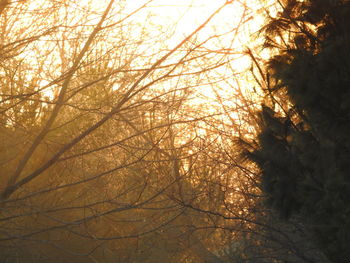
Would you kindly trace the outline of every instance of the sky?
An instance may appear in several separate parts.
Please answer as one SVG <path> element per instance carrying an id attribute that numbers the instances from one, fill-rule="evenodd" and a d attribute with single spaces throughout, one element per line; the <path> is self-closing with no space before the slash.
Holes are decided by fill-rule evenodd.
<path id="1" fill-rule="evenodd" d="M 155 51 L 160 47 L 166 46 L 170 48 L 174 47 L 206 20 L 213 12 L 226 3 L 226 0 L 153 0 L 125 0 L 126 6 L 125 15 L 137 9 L 147 3 L 146 7 L 141 10 L 129 19 L 134 23 L 144 24 L 146 20 L 150 28 L 151 34 L 157 34 L 157 30 L 164 30 L 171 36 L 164 39 L 163 43 L 154 43 L 153 47 Z M 234 71 L 241 72 L 245 71 L 250 65 L 251 61 L 247 57 L 242 55 L 243 51 L 252 46 L 253 44 L 251 36 L 259 29 L 263 21 L 260 14 L 261 0 L 234 0 L 225 6 L 200 32 L 196 38 L 197 41 L 204 40 L 213 35 L 218 36 L 207 42 L 204 46 L 205 48 L 229 53 L 229 56 L 232 61 L 231 66 Z M 96 20 L 92 19 L 89 21 L 93 24 L 98 20 L 109 1 L 91 0 L 80 0 L 78 8 L 84 8 L 84 2 L 87 7 L 95 6 Z M 202 95 L 215 101 L 216 94 L 208 86 L 201 89 Z M 234 78 L 232 78 L 230 85 L 234 85 Z M 123 1 L 115 1 L 117 5 Z M 218 74 L 225 73 L 218 70 Z M 139 34 L 139 31 L 135 31 L 134 34 Z M 230 89 L 223 86 L 223 89 Z M 94 2 L 94 6 L 89 4 Z M 150 48 L 146 44 L 145 48 Z"/>
<path id="2" fill-rule="evenodd" d="M 197 40 L 202 38 L 203 40 L 213 35 L 221 36 L 206 43 L 206 48 L 220 50 L 218 49 L 226 50 L 231 53 L 231 58 L 235 58 L 232 64 L 232 68 L 237 71 L 245 71 L 250 65 L 250 61 L 247 56 L 242 56 L 243 51 L 253 46 L 252 40 L 254 35 L 259 29 L 263 22 L 261 14 L 262 0 L 237 1 L 235 0 L 225 6 L 198 35 Z M 171 47 L 175 46 L 206 20 L 214 11 L 227 2 L 224 0 L 153 0 L 148 6 L 132 18 L 137 20 L 141 23 L 149 15 L 153 16 L 151 18 L 152 23 L 160 25 L 169 30 L 173 30 L 173 36 L 167 40 L 167 44 Z M 143 5 L 147 0 L 127 0 L 127 12 L 134 10 Z"/>
<path id="3" fill-rule="evenodd" d="M 176 31 L 173 37 L 172 41 L 180 40 L 189 34 L 198 26 L 204 22 L 213 12 L 226 3 L 224 0 L 179 0 L 175 1 L 171 0 L 154 0 L 140 13 L 137 14 L 137 19 L 141 21 L 149 14 L 153 15 L 152 20 L 156 23 L 170 27 L 176 25 Z M 241 44 L 248 40 L 248 35 L 257 30 L 262 22 L 261 17 L 258 15 L 261 5 L 259 0 L 248 0 L 249 4 L 239 1 L 233 1 L 225 6 L 220 12 L 203 31 L 208 35 L 215 33 L 220 34 L 238 26 L 239 24 L 243 24 L 244 19 L 249 20 L 249 23 L 244 23 L 244 28 L 240 27 L 240 36 L 238 37 Z M 145 0 L 129 0 L 127 3 L 127 11 L 136 9 L 146 2 Z M 232 35 L 226 38 L 232 39 Z"/>

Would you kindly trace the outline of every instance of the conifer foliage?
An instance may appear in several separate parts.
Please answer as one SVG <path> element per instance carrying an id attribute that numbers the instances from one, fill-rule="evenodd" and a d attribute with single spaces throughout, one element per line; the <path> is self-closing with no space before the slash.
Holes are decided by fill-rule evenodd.
<path id="1" fill-rule="evenodd" d="M 308 0 L 304 1 L 288 0 L 279 2 L 282 8 L 276 17 L 271 18 L 264 30 L 266 37 L 266 47 L 277 50 L 277 54 L 268 62 L 267 69 L 270 80 L 266 89 L 268 94 L 266 104 L 262 107 L 258 149 L 249 154 L 261 170 L 261 183 L 266 195 L 267 204 L 274 208 L 284 220 L 293 217 L 300 218 L 307 228 L 312 234 L 316 243 L 332 262 L 350 262 L 350 136 L 350 1 L 342 0 Z"/>

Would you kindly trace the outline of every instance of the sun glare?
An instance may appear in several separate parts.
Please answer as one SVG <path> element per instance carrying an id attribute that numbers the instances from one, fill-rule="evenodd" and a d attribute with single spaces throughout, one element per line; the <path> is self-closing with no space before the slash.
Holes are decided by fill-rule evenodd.
<path id="1" fill-rule="evenodd" d="M 225 59 L 226 66 L 217 68 L 209 73 L 205 78 L 212 79 L 225 79 L 227 80 L 215 85 L 211 83 L 201 85 L 198 89 L 198 98 L 197 102 L 209 105 L 217 103 L 217 96 L 226 97 L 227 104 L 231 99 L 228 94 L 232 91 L 232 87 L 237 86 L 237 80 L 233 76 L 246 71 L 251 66 L 251 60 L 245 53 L 247 47 L 252 48 L 253 45 L 252 36 L 260 27 L 263 22 L 261 13 L 262 5 L 262 0 L 247 0 L 239 1 L 217 0 L 179 0 L 175 1 L 171 0 L 126 0 L 123 13 L 126 16 L 139 9 L 141 9 L 129 18 L 128 23 L 135 23 L 144 26 L 150 35 L 159 36 L 157 35 L 164 34 L 163 40 L 154 41 L 150 38 L 152 44 L 146 43 L 144 45 L 146 59 L 148 51 L 149 58 L 160 50 L 170 50 L 176 46 L 206 21 L 211 15 L 215 13 L 215 15 L 210 22 L 203 26 L 193 39 L 198 43 L 203 42 L 201 48 Z M 97 18 L 91 17 L 89 22 L 94 24 L 99 18 L 106 6 L 106 2 L 102 2 L 94 0 L 81 1 L 81 8 L 92 6 L 96 7 L 95 13 Z M 132 31 L 127 33 L 134 38 L 143 40 L 140 31 Z M 52 94 L 52 91 L 48 90 L 46 95 Z M 208 112 L 216 110 L 209 107 Z M 244 85 L 245 90 L 250 85 Z M 220 12 L 215 12 L 221 7 Z M 113 41 L 111 38 L 105 41 Z M 139 44 L 141 49 L 143 44 Z M 120 87 L 116 85 L 116 90 Z"/>
<path id="2" fill-rule="evenodd" d="M 189 35 L 213 14 L 221 6 L 225 5 L 206 26 L 202 28 L 196 36 L 197 41 L 204 41 L 212 36 L 215 36 L 212 41 L 207 41 L 203 46 L 208 50 L 217 50 L 218 54 L 224 54 L 230 58 L 230 68 L 236 72 L 243 72 L 251 66 L 251 61 L 248 56 L 244 54 L 248 46 L 251 48 L 252 40 L 252 36 L 259 28 L 263 22 L 261 14 L 262 5 L 262 1 L 258 0 L 241 1 L 209 0 L 180 0 L 176 1 L 168 0 L 153 0 L 134 18 L 141 23 L 148 17 L 154 24 L 158 25 L 167 30 L 172 32 L 172 36 L 166 40 L 168 46 L 173 47 Z M 217 96 L 210 86 L 201 88 L 202 95 L 207 99 L 213 99 Z M 127 2 L 127 11 L 135 10 L 148 1 L 133 1 L 131 0 Z M 216 74 L 227 74 L 227 68 L 216 69 Z"/>
<path id="3" fill-rule="evenodd" d="M 152 16 L 152 21 L 157 24 L 164 26 L 164 28 L 170 28 L 175 27 L 175 31 L 173 36 L 172 41 L 176 42 L 188 35 L 200 25 L 221 6 L 226 5 L 212 20 L 211 23 L 200 31 L 207 36 L 214 34 L 219 35 L 229 31 L 236 27 L 239 32 L 237 39 L 237 46 L 247 41 L 251 33 L 257 30 L 262 21 L 258 11 L 261 7 L 261 1 L 257 0 L 246 1 L 204 0 L 180 0 L 176 1 L 168 0 L 155 0 L 150 2 L 144 10 L 135 17 L 141 22 L 149 15 Z M 127 11 L 135 10 L 148 1 L 135 1 L 131 0 L 127 2 Z M 227 41 L 231 41 L 233 36 L 227 36 Z"/>

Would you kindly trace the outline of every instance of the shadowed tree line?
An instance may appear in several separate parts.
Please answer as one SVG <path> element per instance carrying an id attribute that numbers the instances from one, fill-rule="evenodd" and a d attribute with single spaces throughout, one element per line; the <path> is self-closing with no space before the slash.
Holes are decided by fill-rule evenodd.
<path id="1" fill-rule="evenodd" d="M 266 87 L 266 99 L 261 112 L 260 131 L 258 137 L 258 148 L 247 155 L 262 169 L 261 181 L 266 197 L 266 203 L 276 211 L 283 220 L 297 218 L 311 234 L 315 243 L 327 256 L 333 262 L 348 262 L 350 258 L 350 223 L 349 219 L 350 187 L 348 162 L 350 155 L 349 126 L 350 110 L 349 98 L 350 76 L 350 48 L 349 44 L 350 28 L 350 1 L 315 1 L 281 1 L 282 11 L 275 17 L 271 18 L 263 30 L 267 37 L 265 45 L 278 53 L 269 60 L 266 67 L 268 80 Z"/>

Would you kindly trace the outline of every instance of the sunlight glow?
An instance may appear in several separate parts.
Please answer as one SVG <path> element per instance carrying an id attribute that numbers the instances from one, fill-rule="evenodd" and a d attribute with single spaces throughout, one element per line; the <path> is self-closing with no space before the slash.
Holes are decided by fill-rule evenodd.
<path id="1" fill-rule="evenodd" d="M 206 21 L 219 7 L 224 6 L 219 13 L 189 41 L 189 46 L 200 42 L 203 52 L 210 52 L 218 58 L 222 57 L 224 65 L 202 75 L 208 81 L 206 85 L 203 81 L 197 89 L 197 97 L 195 103 L 205 104 L 207 113 L 215 113 L 217 108 L 212 106 L 218 103 L 218 97 L 222 98 L 222 103 L 228 106 L 233 103 L 232 94 L 232 89 L 239 89 L 248 90 L 250 86 L 245 78 L 237 75 L 244 73 L 251 66 L 251 61 L 245 52 L 247 48 L 254 49 L 254 35 L 260 27 L 263 22 L 261 11 L 263 7 L 261 0 L 238 1 L 212 0 L 180 0 L 176 1 L 170 0 L 127 0 L 116 5 L 126 5 L 122 8 L 124 17 L 145 5 L 142 9 L 128 19 L 127 23 L 140 25 L 139 29 L 126 32 L 126 35 L 144 42 L 137 48 L 142 49 L 143 58 L 136 59 L 132 67 L 143 68 L 143 59 L 158 59 L 153 55 L 162 52 L 166 52 L 174 47 Z M 108 3 L 95 0 L 80 1 L 77 9 L 96 7 L 87 20 L 84 21 L 85 25 L 92 25 L 96 23 Z M 65 20 L 68 26 L 67 19 L 74 20 L 79 18 L 67 13 L 60 19 Z M 51 98 L 53 90 L 48 88 L 44 94 Z M 107 43 L 113 46 L 113 38 L 103 40 Z M 143 39 L 143 33 L 140 29 L 147 31 L 147 40 Z M 70 66 L 62 61 L 67 68 L 58 70 L 64 72 Z M 239 87 L 238 81 L 245 83 Z M 115 90 L 121 88 L 116 83 Z M 169 87 L 174 84 L 169 80 Z M 172 62 L 170 57 L 167 63 Z M 204 68 L 206 65 L 198 65 Z M 48 83 L 42 83 L 43 87 Z M 159 41 L 154 41 L 153 37 Z"/>
<path id="2" fill-rule="evenodd" d="M 136 17 L 139 23 L 143 23 L 148 17 L 152 24 L 160 26 L 173 35 L 166 40 L 166 44 L 170 47 L 174 47 L 200 25 L 216 10 L 223 5 L 227 5 L 212 20 L 196 36 L 196 41 L 205 41 L 212 36 L 216 37 L 204 43 L 203 48 L 207 50 L 212 50 L 220 56 L 220 53 L 230 59 L 230 69 L 223 67 L 217 69 L 211 74 L 216 74 L 222 77 L 231 75 L 232 80 L 226 80 L 230 83 L 220 83 L 220 91 L 211 84 L 206 86 L 201 85 L 199 97 L 202 97 L 201 102 L 207 104 L 217 101 L 217 96 L 226 97 L 228 93 L 232 92 L 232 87 L 237 85 L 233 75 L 237 73 L 245 72 L 251 66 L 251 60 L 245 53 L 247 47 L 254 48 L 253 39 L 255 34 L 263 22 L 261 11 L 263 7 L 262 1 L 258 0 L 241 1 L 209 0 L 180 0 L 176 1 L 166 0 L 154 0 L 139 14 Z M 127 2 L 127 10 L 134 10 L 148 1 L 135 1 L 131 0 Z M 209 107 L 207 111 L 215 112 L 215 108 Z M 245 84 L 243 88 L 246 89 L 249 85 Z M 226 103 L 232 99 L 229 98 Z M 213 75 L 212 78 L 217 77 Z"/>

